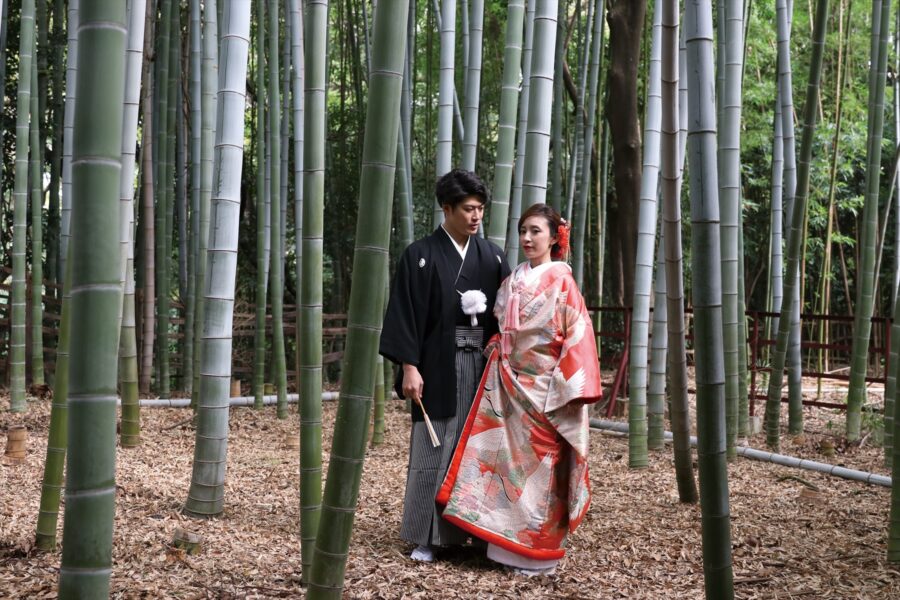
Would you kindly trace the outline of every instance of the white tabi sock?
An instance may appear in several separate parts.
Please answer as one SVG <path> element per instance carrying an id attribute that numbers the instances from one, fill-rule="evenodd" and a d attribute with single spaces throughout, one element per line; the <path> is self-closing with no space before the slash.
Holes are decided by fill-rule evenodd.
<path id="1" fill-rule="evenodd" d="M 429 563 L 434 561 L 434 553 L 431 547 L 427 546 L 419 545 L 411 552 L 410 558 L 415 561 Z"/>

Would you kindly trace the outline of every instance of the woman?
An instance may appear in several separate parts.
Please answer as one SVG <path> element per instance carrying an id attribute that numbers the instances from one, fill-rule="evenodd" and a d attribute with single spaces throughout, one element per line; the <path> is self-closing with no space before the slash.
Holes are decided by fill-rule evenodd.
<path id="1" fill-rule="evenodd" d="M 436 501 L 446 506 L 442 517 L 489 543 L 488 557 L 527 575 L 552 574 L 563 553 L 567 533 L 575 530 L 587 511 L 590 496 L 587 464 L 589 419 L 587 405 L 601 398 L 601 385 L 595 339 L 591 321 L 567 263 L 551 261 L 555 257 L 565 257 L 568 249 L 568 226 L 551 206 L 539 203 L 527 209 L 520 219 L 520 245 L 527 259 L 501 285 L 494 308 L 501 330 L 488 344 L 488 362 L 458 446 Z"/>

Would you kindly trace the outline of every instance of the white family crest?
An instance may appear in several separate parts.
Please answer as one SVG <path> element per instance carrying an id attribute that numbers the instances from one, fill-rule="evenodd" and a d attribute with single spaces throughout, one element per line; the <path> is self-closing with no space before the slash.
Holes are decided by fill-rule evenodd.
<path id="1" fill-rule="evenodd" d="M 418 264 L 419 268 L 423 268 L 425 266 L 426 262 L 424 258 L 420 258 L 418 262 Z"/>

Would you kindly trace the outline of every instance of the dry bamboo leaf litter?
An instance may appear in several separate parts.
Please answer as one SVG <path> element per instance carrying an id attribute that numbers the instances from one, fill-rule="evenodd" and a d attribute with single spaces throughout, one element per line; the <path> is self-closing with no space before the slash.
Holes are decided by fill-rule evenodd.
<path id="1" fill-rule="evenodd" d="M 493 565 L 475 548 L 446 550 L 435 564 L 423 565 L 408 560 L 409 547 L 398 538 L 406 465 L 408 417 L 395 402 L 388 407 L 385 444 L 368 451 L 346 579 L 345 597 L 355 599 L 471 598 L 522 599 L 545 598 L 703 598 L 699 508 L 678 503 L 670 452 L 652 452 L 649 469 L 630 471 L 627 466 L 627 438 L 593 433 L 591 465 L 593 505 L 582 526 L 569 540 L 569 551 L 555 577 L 521 578 Z M 203 521 L 190 520 L 179 513 L 189 484 L 193 451 L 193 428 L 185 422 L 186 410 L 143 410 L 143 446 L 119 450 L 117 460 L 117 503 L 112 590 L 113 598 L 301 598 L 297 451 L 283 442 L 299 430 L 296 413 L 285 421 L 276 420 L 274 406 L 260 411 L 232 409 L 224 516 Z M 740 458 L 729 465 L 735 585 L 737 598 L 873 598 L 900 598 L 900 568 L 885 563 L 885 538 L 890 490 Z M 49 401 L 31 402 L 25 416 L 0 412 L 0 432 L 17 423 L 30 430 L 26 462 L 17 466 L 0 465 L 0 597 L 55 598 L 60 553 L 42 554 L 32 548 L 49 417 Z M 843 445 L 838 437 L 844 419 L 832 410 L 807 411 L 806 432 L 796 445 L 785 436 L 784 453 L 887 475 L 879 447 Z M 193 557 L 170 545 L 177 527 L 193 530 L 205 537 L 203 552 Z M 325 447 L 329 448 L 336 403 L 325 404 Z M 821 441 L 834 441 L 835 456 L 821 454 Z M 753 447 L 764 447 L 761 433 L 748 440 Z"/>

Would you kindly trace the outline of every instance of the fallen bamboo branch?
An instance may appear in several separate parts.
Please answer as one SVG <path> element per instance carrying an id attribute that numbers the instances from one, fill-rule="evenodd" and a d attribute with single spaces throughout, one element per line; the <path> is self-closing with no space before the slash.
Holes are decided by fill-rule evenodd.
<path id="1" fill-rule="evenodd" d="M 891 477 L 818 462 L 774 453 L 743 446 L 738 446 L 736 450 L 738 455 L 751 459 L 778 464 L 785 466 L 810 470 L 842 478 L 891 488 L 892 484 Z M 602 430 L 612 430 L 628 433 L 628 424 L 591 418 L 590 423 L 591 428 Z M 691 436 L 690 440 L 691 446 L 696 446 L 697 442 L 696 437 Z M 672 433 L 667 431 L 665 435 L 665 439 L 671 439 Z"/>

